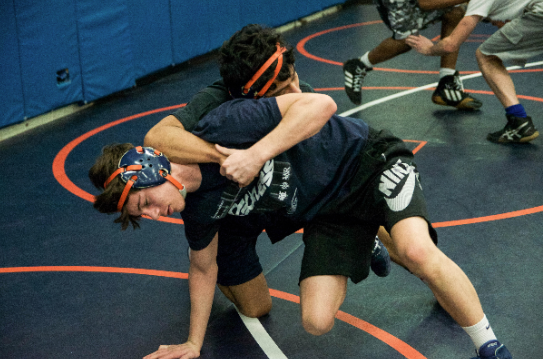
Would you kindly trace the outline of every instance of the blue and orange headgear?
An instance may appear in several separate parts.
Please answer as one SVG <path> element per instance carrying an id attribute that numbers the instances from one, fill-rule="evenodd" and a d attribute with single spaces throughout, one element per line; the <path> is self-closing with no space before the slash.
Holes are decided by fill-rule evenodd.
<path id="1" fill-rule="evenodd" d="M 122 181 L 126 183 L 117 206 L 117 210 L 121 211 L 127 198 L 131 188 L 142 189 L 157 186 L 163 184 L 167 180 L 177 187 L 181 195 L 185 198 L 186 194 L 185 186 L 180 183 L 171 176 L 171 165 L 169 161 L 163 153 L 150 147 L 137 146 L 124 154 L 119 161 L 118 168 L 104 183 L 104 189 L 119 174 Z"/>
<path id="2" fill-rule="evenodd" d="M 235 98 L 260 98 L 266 93 L 277 77 L 282 67 L 283 63 L 283 53 L 287 51 L 286 47 L 281 47 L 278 42 L 276 45 L 276 51 L 262 66 L 245 85 L 238 89 L 229 88 L 230 95 Z M 272 65 L 275 60 L 277 60 L 277 64 L 273 75 L 260 90 L 256 89 L 252 87 L 256 81 L 260 78 L 265 71 Z"/>

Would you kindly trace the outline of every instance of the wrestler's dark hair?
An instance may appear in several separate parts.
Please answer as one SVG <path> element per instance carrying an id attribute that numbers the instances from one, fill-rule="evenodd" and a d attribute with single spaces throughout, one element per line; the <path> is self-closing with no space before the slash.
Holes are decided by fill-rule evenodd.
<path id="1" fill-rule="evenodd" d="M 126 184 L 121 180 L 120 176 L 116 176 L 108 185 L 105 189 L 104 184 L 111 174 L 117 170 L 120 160 L 124 154 L 135 146 L 129 143 L 123 144 L 112 144 L 104 147 L 101 154 L 96 160 L 94 164 L 90 169 L 88 174 L 89 178 L 95 187 L 103 192 L 95 197 L 94 206 L 99 212 L 109 214 L 118 213 L 117 205 Z M 131 223 L 134 229 L 139 228 L 139 222 L 140 217 L 129 215 L 125 205 L 121 212 L 120 217 L 115 220 L 114 223 L 121 223 L 122 230 L 125 230 Z M 129 192 L 129 196 L 138 191 L 138 189 L 131 188 Z"/>
<path id="2" fill-rule="evenodd" d="M 290 65 L 294 65 L 295 59 L 293 48 L 288 44 L 281 34 L 276 32 L 274 29 L 255 24 L 250 24 L 238 31 L 228 40 L 223 43 L 219 53 L 220 74 L 228 88 L 240 88 L 245 85 L 260 68 L 276 51 L 276 44 L 279 43 L 281 47 L 287 48 L 287 50 L 283 55 L 283 63 L 281 70 L 276 79 L 280 81 L 285 81 L 291 76 Z M 256 82 L 252 87 L 256 89 L 260 90 L 273 75 L 277 64 L 277 59 L 264 73 Z M 272 84 L 268 91 L 275 89 L 275 84 Z"/>

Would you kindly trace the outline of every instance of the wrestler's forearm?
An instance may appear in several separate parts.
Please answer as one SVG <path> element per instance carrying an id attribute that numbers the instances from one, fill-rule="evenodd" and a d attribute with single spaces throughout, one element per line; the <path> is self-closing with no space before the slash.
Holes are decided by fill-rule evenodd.
<path id="1" fill-rule="evenodd" d="M 189 334 L 188 341 L 200 348 L 202 347 L 205 334 L 212 306 L 217 278 L 218 269 L 216 260 L 218 244 L 218 234 L 215 234 L 214 238 L 206 248 L 196 251 L 191 251 L 189 273 L 189 285 L 191 308 Z"/>
<path id="2" fill-rule="evenodd" d="M 170 115 L 163 119 L 146 134 L 144 141 L 144 145 L 160 150 L 167 156 L 170 161 L 180 164 L 201 163 L 206 163 L 213 162 L 220 163 L 225 158 L 215 148 L 213 144 L 208 143 L 189 132 L 185 130 L 183 126 L 174 116 Z"/>
<path id="3" fill-rule="evenodd" d="M 425 54 L 427 55 L 432 56 L 441 56 L 453 53 L 459 50 L 459 45 L 456 44 L 451 42 L 449 37 L 448 39 L 448 37 L 441 40 L 436 43 L 429 49 L 429 53 Z"/>
<path id="4" fill-rule="evenodd" d="M 261 154 L 263 161 L 268 160 L 289 149 L 295 145 L 309 138 L 319 132 L 324 125 L 337 110 L 337 106 L 333 99 L 326 95 L 318 94 L 303 94 L 294 100 L 285 98 L 287 95 L 278 97 L 277 101 L 283 117 L 281 121 L 276 128 L 263 138 L 252 146 L 251 150 Z"/>
<path id="5" fill-rule="evenodd" d="M 445 54 L 454 52 L 459 51 L 461 45 L 466 41 L 477 25 L 479 21 L 481 21 L 482 17 L 477 15 L 464 16 L 456 26 L 450 35 L 442 39 L 435 44 L 431 50 L 431 55 L 441 56 Z"/>
<path id="6" fill-rule="evenodd" d="M 464 3 L 468 3 L 467 2 L 466 0 L 419 0 L 418 3 L 420 8 L 423 10 L 429 11 L 430 10 L 441 9 L 457 5 Z"/>
<path id="7" fill-rule="evenodd" d="M 420 53 L 429 56 L 441 56 L 458 51 L 462 43 L 464 43 L 474 29 L 482 16 L 472 15 L 470 16 L 465 16 L 454 29 L 451 34 L 451 35 L 444 38 L 434 44 L 431 40 L 421 35 L 415 36 L 411 35 L 406 38 L 406 43 Z"/>
<path id="8" fill-rule="evenodd" d="M 189 273 L 189 284 L 191 308 L 189 334 L 188 341 L 200 348 L 202 347 L 212 306 L 214 295 L 217 275 L 216 266 L 210 271 L 205 272 L 195 269 L 191 266 Z"/>

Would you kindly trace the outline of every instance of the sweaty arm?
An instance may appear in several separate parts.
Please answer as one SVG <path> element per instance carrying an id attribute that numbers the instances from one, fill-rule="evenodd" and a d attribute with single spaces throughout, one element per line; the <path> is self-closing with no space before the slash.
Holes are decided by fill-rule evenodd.
<path id="1" fill-rule="evenodd" d="M 473 31 L 478 23 L 483 17 L 476 15 L 470 15 L 464 17 L 458 24 L 450 35 L 442 39 L 435 44 L 429 39 L 420 35 L 411 35 L 406 39 L 406 43 L 418 52 L 427 56 L 440 56 L 457 51 Z"/>
<path id="2" fill-rule="evenodd" d="M 202 347 L 214 297 L 217 274 L 217 266 L 216 261 L 218 242 L 218 234 L 215 234 L 212 241 L 206 248 L 197 251 L 193 250 L 191 254 L 189 272 L 189 286 L 191 307 L 190 312 L 190 318 L 189 337 L 185 343 L 177 345 L 161 345 L 157 351 L 148 355 L 143 359 L 171 359 L 176 358 L 187 359 L 198 358 Z"/>

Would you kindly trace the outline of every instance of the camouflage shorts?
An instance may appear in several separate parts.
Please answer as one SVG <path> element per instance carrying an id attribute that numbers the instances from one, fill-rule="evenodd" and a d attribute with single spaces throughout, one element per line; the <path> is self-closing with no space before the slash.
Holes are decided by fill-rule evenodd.
<path id="1" fill-rule="evenodd" d="M 408 36 L 426 28 L 430 25 L 441 20 L 443 14 L 450 9 L 445 9 L 435 10 L 429 11 L 421 10 L 418 5 L 418 0 L 373 0 L 381 17 L 386 26 L 393 32 L 393 39 L 404 39 Z"/>

